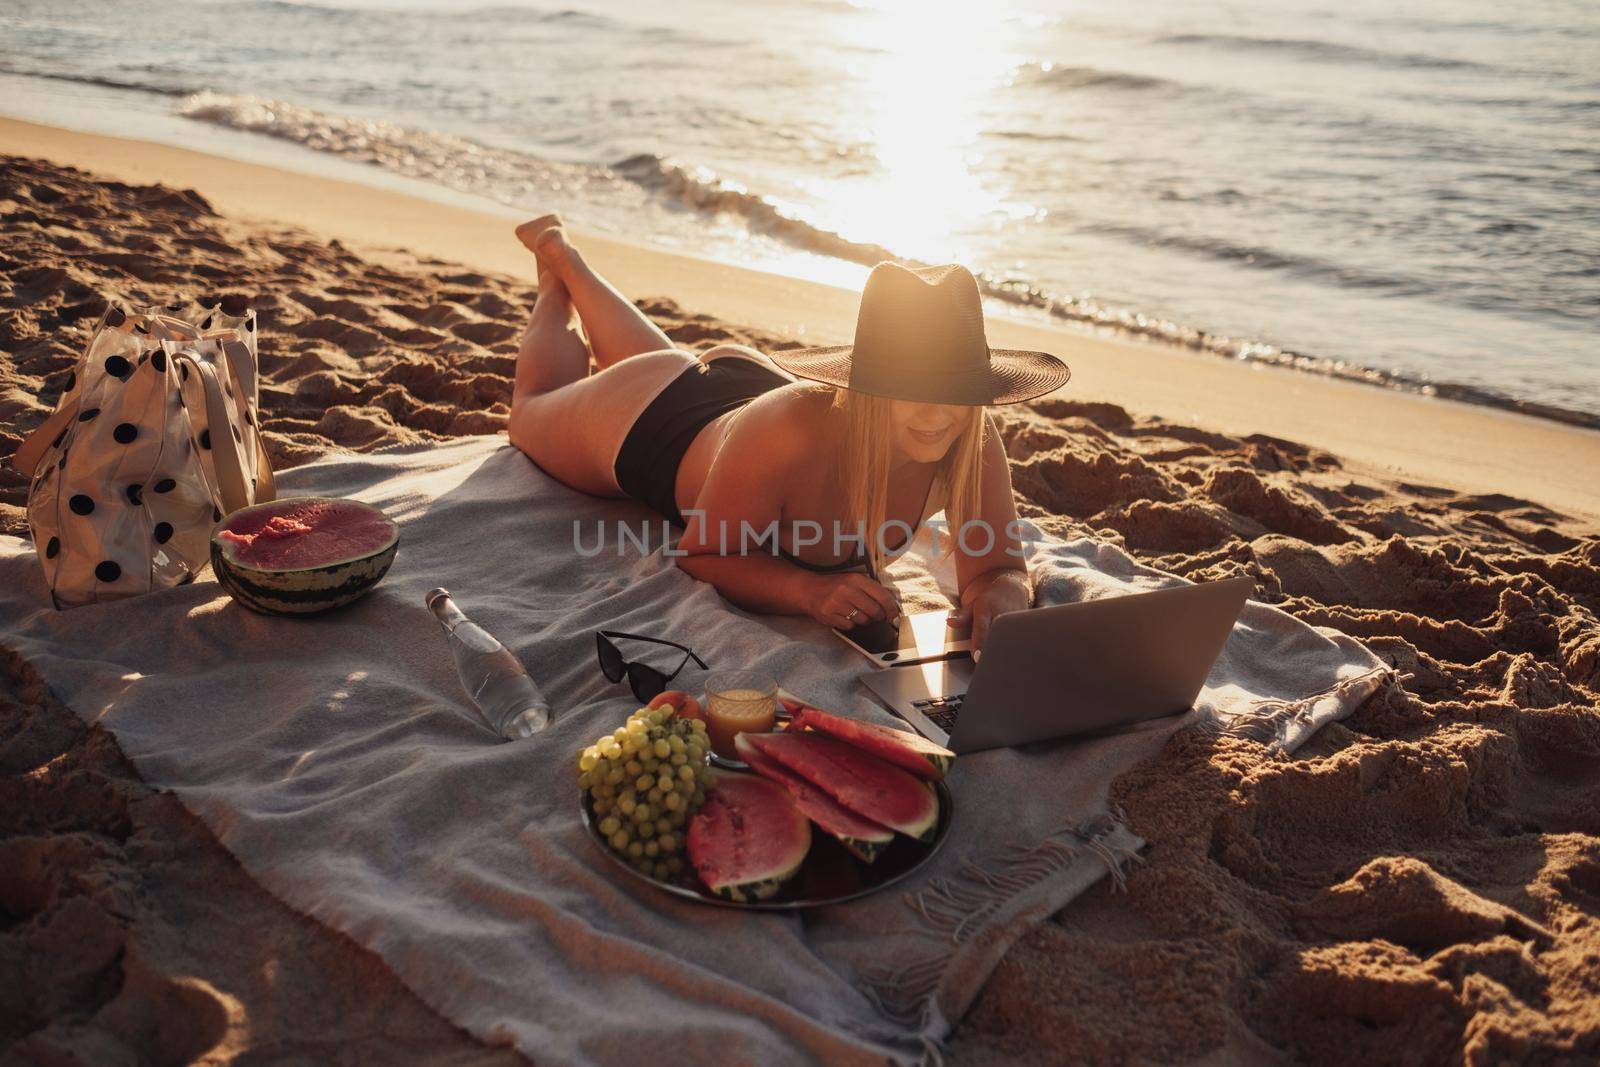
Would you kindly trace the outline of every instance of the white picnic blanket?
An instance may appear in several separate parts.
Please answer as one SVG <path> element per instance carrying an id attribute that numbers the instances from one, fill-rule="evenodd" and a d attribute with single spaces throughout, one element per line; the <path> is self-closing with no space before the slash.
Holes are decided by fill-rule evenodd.
<path id="1" fill-rule="evenodd" d="M 0 643 L 20 652 L 86 721 L 105 726 L 151 785 L 174 790 L 260 883 L 288 903 L 376 951 L 424 1001 L 483 1041 L 514 1043 L 541 1064 L 744 1062 L 768 1064 L 916 1062 L 947 1035 L 1010 944 L 1110 870 L 1115 874 L 1142 843 L 1106 808 L 1107 785 L 1182 726 L 1245 727 L 1287 749 L 1351 710 L 1385 680 L 1383 665 L 1357 642 L 1251 603 L 1193 713 L 1110 736 L 963 756 L 950 778 L 957 809 L 948 843 L 910 882 L 861 901 L 803 914 L 749 914 L 680 901 L 624 875 L 589 840 L 579 824 L 572 764 L 581 746 L 620 723 L 636 705 L 624 686 L 607 684 L 596 668 L 593 631 L 606 626 L 690 643 L 713 668 L 753 667 L 822 707 L 890 722 L 855 679 L 868 664 L 809 620 L 757 616 L 735 609 L 662 555 L 662 526 L 635 503 L 597 500 L 560 486 L 497 437 L 378 454 L 334 456 L 282 474 L 282 493 L 350 496 L 381 506 L 403 528 L 397 563 L 375 593 L 343 611 L 300 621 L 259 616 L 232 604 L 211 578 L 141 598 L 54 612 L 30 543 L 0 537 Z M 532 740 L 504 744 L 469 717 L 442 634 L 421 598 L 434 585 L 448 586 L 468 613 L 522 656 L 558 712 L 553 726 Z M 1178 582 L 1138 565 L 1116 549 L 1080 541 L 1037 543 L 1032 559 L 1041 604 Z M 623 522 L 650 534 L 650 553 L 627 544 L 587 558 L 573 551 L 573 529 Z M 911 605 L 930 604 L 941 574 L 918 555 L 895 564 Z M 694 689 L 704 677 L 691 665 L 680 684 Z"/>

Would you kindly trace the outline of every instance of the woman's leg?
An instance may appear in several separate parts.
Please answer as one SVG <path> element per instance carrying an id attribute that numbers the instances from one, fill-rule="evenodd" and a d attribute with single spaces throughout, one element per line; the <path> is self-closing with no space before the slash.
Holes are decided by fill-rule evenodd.
<path id="1" fill-rule="evenodd" d="M 610 363 L 601 361 L 601 372 L 588 374 L 590 353 L 583 336 L 588 320 L 582 317 L 560 272 L 537 247 L 539 234 L 527 235 L 525 231 L 545 220 L 536 220 L 517 230 L 539 259 L 539 293 L 520 347 L 508 430 L 511 442 L 546 472 L 574 489 L 601 496 L 622 496 L 613 468 L 624 437 L 649 402 L 695 359 L 690 354 L 673 349 L 670 341 L 619 295 L 615 297 L 630 315 L 624 316 L 600 301 L 600 320 L 620 319 L 625 326 L 630 317 L 642 320 L 649 331 L 635 330 L 630 344 L 643 346 L 619 355 L 613 347 Z M 623 330 L 614 330 L 604 335 L 615 347 Z M 559 249 L 566 243 L 545 241 L 543 247 Z"/>
<path id="2" fill-rule="evenodd" d="M 514 400 L 508 426 L 510 441 L 546 472 L 570 487 L 598 496 L 623 496 L 615 475 L 615 461 L 628 431 L 651 401 L 684 370 L 694 365 L 694 357 L 675 349 L 637 355 L 605 370 L 543 393 L 523 395 Z"/>
<path id="3" fill-rule="evenodd" d="M 513 406 L 521 399 L 547 393 L 586 377 L 589 371 L 590 353 L 581 332 L 578 317 L 564 285 L 552 272 L 542 271 L 539 275 L 538 296 L 521 340 L 516 365 L 513 399 Z"/>
<path id="4" fill-rule="evenodd" d="M 558 216 L 547 215 L 518 227 L 517 235 L 539 260 L 542 269 L 550 271 L 564 283 L 588 337 L 599 369 L 603 370 L 622 360 L 638 354 L 674 348 L 673 342 L 630 301 L 590 267 L 568 240 Z"/>

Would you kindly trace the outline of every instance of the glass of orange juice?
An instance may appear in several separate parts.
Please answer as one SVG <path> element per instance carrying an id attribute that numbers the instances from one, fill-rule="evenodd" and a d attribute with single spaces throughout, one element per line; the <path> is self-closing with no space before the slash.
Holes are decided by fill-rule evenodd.
<path id="1" fill-rule="evenodd" d="M 775 724 L 777 683 L 770 676 L 748 671 L 713 672 L 706 680 L 707 706 L 705 710 L 707 729 L 713 752 L 726 759 L 738 760 L 734 737 L 741 732 L 771 732 Z"/>

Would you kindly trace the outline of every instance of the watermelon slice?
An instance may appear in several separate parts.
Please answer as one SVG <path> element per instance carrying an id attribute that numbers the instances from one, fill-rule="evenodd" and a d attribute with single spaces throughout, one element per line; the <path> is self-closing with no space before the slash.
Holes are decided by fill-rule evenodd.
<path id="1" fill-rule="evenodd" d="M 931 780 L 943 779 L 953 764 L 956 754 L 915 733 L 834 715 L 807 705 L 800 712 L 792 725 L 803 728 L 808 727 L 860 748 L 920 777 Z"/>
<path id="2" fill-rule="evenodd" d="M 688 827 L 687 848 L 690 863 L 706 886 L 718 895 L 741 903 L 772 897 L 798 872 L 809 851 L 811 840 L 810 823 L 783 786 L 751 774 L 720 773 Z"/>
<path id="3" fill-rule="evenodd" d="M 840 805 L 856 814 L 920 841 L 930 840 L 936 830 L 940 805 L 932 786 L 884 760 L 851 745 L 813 732 L 788 732 L 748 735 L 756 749 L 831 795 Z"/>
<path id="4" fill-rule="evenodd" d="M 735 744 L 739 757 L 760 775 L 781 785 L 789 792 L 797 808 L 821 829 L 838 839 L 853 855 L 867 863 L 873 863 L 880 852 L 894 840 L 892 831 L 843 807 L 830 795 L 775 760 L 761 753 L 751 741 L 749 733 L 736 734 Z"/>

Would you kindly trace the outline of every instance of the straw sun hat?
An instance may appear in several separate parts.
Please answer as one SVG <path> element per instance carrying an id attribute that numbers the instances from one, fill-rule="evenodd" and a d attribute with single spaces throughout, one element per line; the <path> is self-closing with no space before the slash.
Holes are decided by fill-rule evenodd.
<path id="1" fill-rule="evenodd" d="M 1068 381 L 1071 372 L 1059 358 L 1042 352 L 990 348 L 987 342 L 978 287 L 972 273 L 957 264 L 915 269 L 884 261 L 873 269 L 863 290 L 853 344 L 776 352 L 770 358 L 795 376 L 884 397 L 928 403 L 964 405 L 1008 404 L 1031 399 L 1055 390 Z"/>

